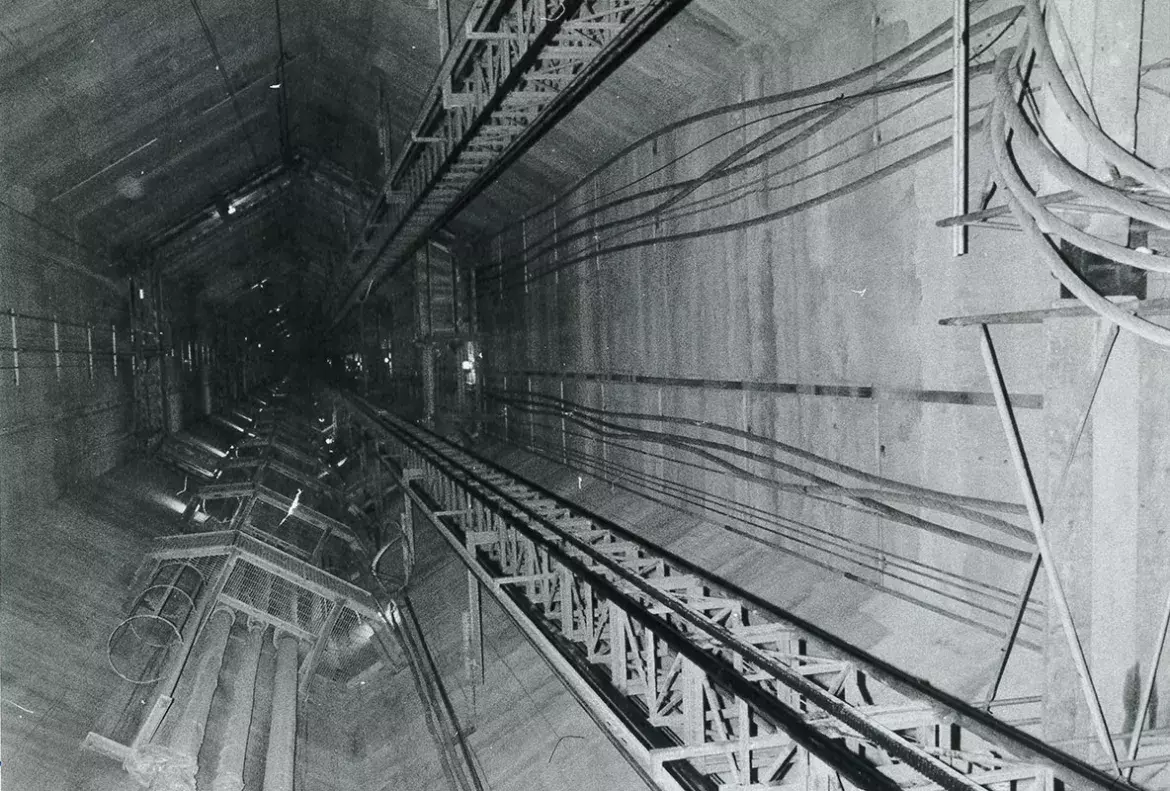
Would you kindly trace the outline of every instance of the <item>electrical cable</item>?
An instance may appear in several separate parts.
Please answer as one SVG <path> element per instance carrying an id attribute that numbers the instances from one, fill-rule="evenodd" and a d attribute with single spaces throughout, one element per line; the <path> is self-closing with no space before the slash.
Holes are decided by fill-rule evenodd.
<path id="1" fill-rule="evenodd" d="M 1131 199 L 1122 192 L 1090 179 L 1042 144 L 1013 98 L 1013 92 L 1007 62 L 1011 53 L 1003 53 L 1004 66 L 996 70 L 996 106 L 1008 133 L 1013 134 L 1013 141 L 1035 157 L 1068 186 L 1118 212 L 1164 228 L 1170 228 L 1170 213 Z M 1035 219 L 1045 233 L 1054 234 L 1078 247 L 1108 259 L 1138 268 L 1165 273 L 1170 272 L 1170 258 L 1155 252 L 1145 253 L 1092 236 L 1056 216 L 1028 189 L 1015 195 Z"/>
<path id="2" fill-rule="evenodd" d="M 1056 60 L 1048 38 L 1038 0 L 1023 0 L 1029 27 L 1029 40 L 1044 77 L 1044 82 L 1052 91 L 1054 98 L 1066 117 L 1076 130 L 1093 148 L 1122 173 L 1157 188 L 1170 195 L 1170 179 L 1123 148 L 1110 137 L 1089 117 L 1072 92 Z"/>
<path id="3" fill-rule="evenodd" d="M 260 169 L 261 165 L 258 153 L 244 118 L 239 102 L 211 31 L 207 23 L 197 0 L 190 0 L 191 6 L 197 18 L 216 65 L 216 69 L 219 73 L 225 90 L 229 97 L 249 149 L 255 168 Z"/>
<path id="4" fill-rule="evenodd" d="M 858 468 L 835 461 L 773 438 L 705 420 L 668 415 L 606 410 L 602 410 L 549 395 L 532 393 L 531 397 L 558 404 L 567 410 L 604 415 L 614 418 L 692 427 L 723 434 L 752 442 L 796 457 L 860 481 L 933 500 L 959 505 L 1020 515 L 1027 513 L 1023 505 L 988 499 L 953 494 L 911 484 L 866 472 Z M 485 395 L 500 394 L 509 398 L 514 391 L 501 391 L 485 387 Z"/>
<path id="5" fill-rule="evenodd" d="M 1016 548 L 919 517 L 871 498 L 840 494 L 866 507 L 891 522 L 915 528 L 1008 558 L 1020 560 L 1030 558 L 1030 552 Z M 644 437 L 656 443 L 667 444 L 721 466 L 749 480 L 775 487 L 777 482 L 770 478 L 753 474 L 704 449 L 704 447 L 721 447 L 720 443 L 707 440 L 691 439 L 687 441 L 672 435 L 635 429 L 625 429 L 634 435 Z M 771 465 L 841 491 L 843 487 L 819 476 L 758 454 L 739 453 Z M 985 515 L 970 516 L 971 521 L 1002 522 L 1001 530 L 1010 534 L 1014 531 L 1023 532 L 1020 528 Z M 562 419 L 581 425 L 588 425 L 577 417 L 567 417 L 562 415 Z M 526 407 L 518 406 L 513 407 L 523 411 Z M 722 446 L 730 452 L 737 450 Z M 605 425 L 606 421 L 596 421 Z"/>
<path id="6" fill-rule="evenodd" d="M 989 626 L 981 622 L 935 605 L 896 589 L 851 573 L 824 561 L 810 556 L 805 552 L 795 550 L 727 524 L 715 524 L 721 529 L 796 558 L 810 564 L 841 575 L 853 581 L 916 605 L 989 634 L 1002 635 L 1002 628 Z M 711 508 L 705 501 L 711 498 L 709 493 L 699 491 L 698 500 L 688 500 L 684 497 L 666 491 L 626 485 L 617 480 L 608 480 L 610 485 L 645 499 L 689 515 L 705 518 L 711 513 L 718 513 L 718 509 Z M 897 577 L 901 581 L 965 605 L 973 604 L 968 597 L 963 597 L 924 587 L 919 583 Z M 693 511 L 674 502 L 656 497 L 651 492 L 655 491 L 692 505 L 698 510 Z M 776 531 L 758 527 L 766 532 L 776 533 L 788 540 L 804 545 L 808 543 Z M 1038 644 L 1021 639 L 1018 644 L 1038 651 Z M 534 454 L 556 461 L 554 457 L 542 453 L 536 449 L 531 449 Z M 1008 616 L 989 610 L 1006 621 Z M 885 573 L 880 567 L 869 567 L 874 571 Z M 517 445 L 513 441 L 499 437 L 510 445 Z M 1028 623 L 1030 627 L 1039 629 L 1043 627 Z"/>
<path id="7" fill-rule="evenodd" d="M 944 86 L 895 109 L 886 116 L 840 140 L 835 141 L 816 151 L 803 156 L 800 160 L 712 196 L 681 205 L 680 207 L 697 207 L 737 191 L 745 191 L 744 197 L 765 191 L 747 192 L 748 188 L 759 184 L 766 185 L 771 179 L 800 168 L 835 149 L 869 133 L 880 124 L 889 120 L 946 90 Z M 573 219 L 530 243 L 525 259 L 529 260 L 556 252 L 574 241 L 610 228 L 618 228 L 644 217 L 647 221 L 621 232 L 616 236 L 687 215 L 683 213 L 674 214 L 663 210 L 661 214 L 652 216 L 646 212 L 612 221 L 561 238 L 560 233 L 564 228 L 577 224 L 578 220 Z M 830 172 L 834 168 L 859 160 L 946 119 L 939 119 L 882 142 L 875 147 L 817 171 L 805 174 L 794 180 L 764 188 L 771 190 L 794 186 L 802 181 Z M 583 219 L 631 203 L 665 193 L 682 186 L 693 184 L 694 180 L 654 187 L 591 209 L 579 216 Z M 505 272 L 523 269 L 523 262 L 506 267 L 485 267 L 492 272 L 486 275 L 488 280 Z M 732 134 L 753 123 L 748 122 L 719 135 Z M 748 168 L 736 167 L 727 172 L 728 177 Z M 782 144 L 771 153 L 780 154 L 786 144 Z M 729 205 L 732 200 L 710 207 Z"/>
<path id="8" fill-rule="evenodd" d="M 1044 233 L 1036 217 L 1048 212 L 1017 171 L 1005 139 L 1006 113 L 1002 105 L 1005 99 L 1001 92 L 997 92 L 990 115 L 990 142 L 998 180 L 1004 186 L 1011 211 L 1034 249 L 1038 251 L 1052 274 L 1078 299 L 1099 315 L 1127 330 L 1161 346 L 1170 346 L 1170 329 L 1139 317 L 1102 296 L 1090 286 L 1069 266 Z M 1010 59 L 1001 55 L 997 62 L 997 70 L 1006 72 Z"/>
<path id="9" fill-rule="evenodd" d="M 929 129 L 947 120 L 943 117 L 925 123 L 901 135 L 884 140 L 875 147 L 823 168 L 806 173 L 797 178 L 770 186 L 769 181 L 782 173 L 808 163 L 811 157 L 793 166 L 758 177 L 752 181 L 737 185 L 710 196 L 674 206 L 675 211 L 667 211 L 662 214 L 647 218 L 639 224 L 625 227 L 607 238 L 612 242 L 647 228 L 658 228 L 661 224 L 711 212 L 716 209 L 728 207 L 755 195 L 762 195 L 786 188 L 798 186 L 801 182 L 825 175 L 843 165 L 859 163 L 872 154 L 896 143 L 902 142 L 910 136 Z M 524 283 L 524 267 L 522 262 L 507 269 L 518 274 L 504 283 L 506 288 L 518 287 Z M 979 105 L 971 109 L 979 109 L 990 105 Z M 755 189 L 750 188 L 757 185 L 762 185 Z M 536 269 L 537 274 L 543 270 Z"/>
<path id="10" fill-rule="evenodd" d="M 799 138 L 793 138 L 752 160 L 729 168 L 719 173 L 653 188 L 632 196 L 627 196 L 603 206 L 596 207 L 581 215 L 581 219 L 673 189 L 696 187 L 714 179 L 725 179 L 749 169 L 781 153 Z M 598 240 L 598 233 L 635 221 L 655 217 L 653 209 L 641 211 L 632 216 L 609 221 L 563 236 L 557 233 L 556 249 L 561 249 L 581 239 L 591 237 Z M 865 99 L 884 93 L 894 93 L 914 88 L 949 82 L 952 72 L 947 71 L 889 86 L 888 90 L 865 94 Z M 608 254 L 630 248 L 601 248 L 561 261 L 557 271 L 600 255 Z M 499 276 L 502 268 L 489 266 L 479 278 L 479 287 L 484 290 Z M 859 95 L 830 99 L 812 107 L 823 108 L 843 102 L 853 106 Z M 990 71 L 990 67 L 972 68 L 972 77 Z M 841 189 L 833 192 L 832 197 L 838 197 L 853 190 Z M 707 230 L 711 233 L 727 232 L 723 226 Z M 759 222 L 769 222 L 780 217 L 767 216 Z M 512 269 L 523 266 L 522 261 L 511 265 Z M 798 204 L 797 211 L 812 207 Z M 550 252 L 553 248 L 549 247 L 539 252 Z M 535 256 L 527 253 L 524 258 L 529 259 Z M 673 237 L 667 237 L 661 241 L 669 241 Z M 799 119 L 803 123 L 808 119 Z"/>
<path id="11" fill-rule="evenodd" d="M 949 82 L 952 76 L 950 70 L 886 86 L 883 82 L 900 76 L 935 57 L 949 45 L 942 42 L 918 55 L 882 79 L 874 88 L 848 96 L 839 97 L 775 114 L 780 115 L 807 109 L 811 111 L 764 133 L 700 177 L 659 189 L 654 192 L 678 189 L 679 193 L 661 204 L 632 217 L 560 237 L 562 225 L 536 243 L 541 244 L 551 235 L 557 237 L 556 246 L 560 247 L 589 235 L 594 235 L 610 226 L 653 217 L 714 178 L 725 178 L 756 166 L 809 137 L 825 125 L 859 104 L 863 99 L 877 96 L 890 90 L 898 91 L 935 82 Z M 1019 18 L 1023 9 L 1017 6 L 982 20 L 973 27 L 974 32 L 1007 22 L 993 39 L 976 53 L 977 58 L 993 45 Z M 733 165 L 736 160 L 770 141 L 781 133 L 806 123 L 811 125 L 777 147 L 750 160 Z M 636 183 L 672 165 L 705 145 L 730 133 L 760 122 L 756 120 L 739 124 L 735 129 L 723 132 L 631 183 Z M 594 207 L 583 214 L 569 218 L 568 227 L 577 222 L 608 207 Z M 972 74 L 980 74 L 989 71 L 986 64 L 973 68 Z M 562 196 L 538 211 L 548 211 L 562 200 Z M 486 283 L 499 274 L 489 272 L 480 279 Z M 655 133 L 655 137 L 677 127 L 672 125 Z M 638 195 L 622 199 L 622 204 L 643 196 Z M 919 46 L 929 39 L 929 35 L 915 43 Z M 583 180 L 569 190 L 568 195 L 582 184 Z M 900 51 L 907 55 L 913 46 Z M 606 194 L 620 192 L 621 187 Z M 530 259 L 534 255 L 526 253 L 525 258 Z M 537 214 L 531 213 L 525 221 Z"/>
<path id="12" fill-rule="evenodd" d="M 848 74 L 806 87 L 724 105 L 679 120 L 650 132 L 617 152 L 599 166 L 585 175 L 554 199 L 498 230 L 495 235 L 502 234 L 539 214 L 550 210 L 595 178 L 637 149 L 675 131 L 717 117 L 817 95 L 843 88 L 869 76 L 879 74 L 926 46 L 934 39 L 947 35 L 952 27 L 952 20 L 946 20 L 897 51 L 878 61 Z M 973 36 L 984 26 L 995 24 L 991 20 L 1001 20 L 1013 11 L 1017 12 L 1007 24 L 1014 24 L 1023 8 L 1018 6 L 977 23 L 969 29 Z M 987 0 L 974 0 L 969 10 L 975 10 L 984 4 Z M 792 111 L 819 107 L 827 102 L 816 102 Z M 828 102 L 838 101 L 848 97 L 836 97 Z M 645 177 L 640 177 L 629 184 L 636 184 Z M 624 188 L 618 187 L 606 196 Z M 940 74 L 950 74 L 949 70 Z"/>
<path id="13" fill-rule="evenodd" d="M 839 542 L 842 537 L 824 529 L 716 494 L 626 465 L 579 451 L 563 449 L 565 455 L 586 470 L 595 469 L 603 471 L 604 479 L 615 470 L 620 471 L 624 479 L 635 479 L 658 486 L 660 491 L 666 492 L 668 488 L 676 489 L 675 496 L 679 491 L 696 499 L 691 501 L 713 512 L 780 536 L 786 535 L 779 527 L 824 537 L 816 539 L 829 543 Z M 974 591 L 1005 604 L 1015 604 L 1016 592 L 971 579 L 970 581 L 946 580 L 937 574 L 937 569 L 914 559 L 888 552 L 861 541 L 852 541 L 841 546 L 842 550 L 861 553 L 861 548 L 883 561 L 893 558 L 897 564 L 908 568 L 918 566 L 912 572 Z M 709 472 L 718 472 L 675 457 L 670 457 L 588 434 L 569 431 L 565 435 L 594 442 L 683 467 L 697 467 Z M 556 449 L 546 445 L 550 453 L 541 453 L 545 457 L 557 462 L 553 453 Z M 525 449 L 539 449 L 540 444 L 521 443 Z M 501 419 L 488 415 L 480 418 L 498 424 Z M 852 510 L 869 515 L 873 513 L 854 506 Z M 721 503 L 722 508 L 710 508 L 709 502 Z M 770 522 L 773 526 L 762 523 Z"/>

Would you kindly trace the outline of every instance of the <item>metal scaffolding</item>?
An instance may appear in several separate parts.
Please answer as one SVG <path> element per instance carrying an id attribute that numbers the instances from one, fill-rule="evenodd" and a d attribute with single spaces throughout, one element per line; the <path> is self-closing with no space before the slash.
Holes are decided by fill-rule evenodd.
<path id="1" fill-rule="evenodd" d="M 738 590 L 608 522 L 352 395 L 335 395 L 336 404 L 378 450 L 408 496 L 469 568 L 470 651 L 477 649 L 479 591 L 487 591 L 541 653 L 546 662 L 649 782 L 663 789 L 710 787 L 745 790 L 778 787 L 999 789 L 1124 788 L 1120 781 L 1008 724 L 982 708 L 950 696 L 794 616 Z"/>
<path id="2" fill-rule="evenodd" d="M 415 123 L 348 259 L 348 269 L 358 278 L 336 310 L 334 327 L 384 276 L 392 272 L 433 232 L 475 197 L 576 104 L 662 24 L 687 3 L 682 0 L 476 0 L 450 45 Z"/>

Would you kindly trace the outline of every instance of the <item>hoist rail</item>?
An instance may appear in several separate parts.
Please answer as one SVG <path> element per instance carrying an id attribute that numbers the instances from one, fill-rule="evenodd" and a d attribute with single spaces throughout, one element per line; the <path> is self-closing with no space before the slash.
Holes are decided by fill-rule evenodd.
<path id="1" fill-rule="evenodd" d="M 476 0 L 455 37 L 392 170 L 366 218 L 360 235 L 349 256 L 346 269 L 357 277 L 335 312 L 333 327 L 385 276 L 394 272 L 432 233 L 463 208 L 689 0 Z"/>
<path id="2" fill-rule="evenodd" d="M 782 610 L 745 593 L 591 513 L 353 395 L 335 393 L 339 414 L 348 415 L 395 469 L 405 491 L 586 708 L 642 774 L 659 788 L 759 789 L 792 786 L 941 789 L 1053 789 L 1058 778 L 1068 788 L 1132 788 L 974 706 L 953 697 Z"/>

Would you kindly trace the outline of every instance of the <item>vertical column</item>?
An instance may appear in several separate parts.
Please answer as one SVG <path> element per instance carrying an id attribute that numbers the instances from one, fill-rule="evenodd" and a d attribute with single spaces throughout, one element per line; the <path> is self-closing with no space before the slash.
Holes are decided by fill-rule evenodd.
<path id="1" fill-rule="evenodd" d="M 125 761 L 125 768 L 137 780 L 152 791 L 194 791 L 198 765 L 197 761 L 230 632 L 235 616 L 233 611 L 222 608 L 213 613 L 203 630 L 201 650 L 187 698 L 175 716 L 173 728 L 166 743 L 151 743 L 133 752 Z"/>
<path id="2" fill-rule="evenodd" d="M 210 416 L 214 409 L 212 385 L 212 363 L 206 330 L 201 327 L 199 331 L 200 337 L 200 343 L 203 353 L 200 358 L 201 363 L 200 372 L 200 403 L 201 411 L 204 416 Z"/>
<path id="3" fill-rule="evenodd" d="M 297 639 L 292 635 L 279 632 L 273 636 L 277 651 L 273 691 L 272 714 L 262 791 L 292 791 L 293 787 L 297 708 Z"/>
<path id="4" fill-rule="evenodd" d="M 1142 601 L 1138 596 L 1138 561 L 1145 547 L 1139 529 L 1141 515 L 1140 464 L 1142 433 L 1139 421 L 1141 403 L 1139 338 L 1123 331 L 1118 336 L 1102 378 L 1091 417 L 1092 476 L 1092 542 L 1090 554 L 1091 598 L 1088 623 L 1090 631 L 1088 661 L 1112 730 L 1131 727 L 1140 675 L 1138 637 L 1140 623 L 1157 619 L 1158 599 Z"/>
<path id="5" fill-rule="evenodd" d="M 1125 331 L 1119 334 L 1100 380 L 1092 413 L 1081 439 L 1081 451 L 1065 473 L 1066 457 L 1084 412 L 1085 397 L 1096 376 L 1104 328 L 1092 319 L 1047 319 L 1048 361 L 1045 400 L 1045 429 L 1048 446 L 1048 487 L 1045 518 L 1058 567 L 1109 729 L 1113 734 L 1129 728 L 1134 715 L 1140 670 L 1138 660 L 1147 648 L 1137 643 L 1144 621 L 1154 621 L 1161 599 L 1142 601 L 1137 567 L 1155 537 L 1141 533 L 1140 476 L 1142 437 L 1139 428 L 1141 368 L 1138 341 Z M 1135 144 L 1143 12 L 1141 0 L 1051 0 L 1046 16 L 1049 38 L 1071 89 L 1105 132 L 1130 151 Z M 1046 647 L 1044 737 L 1051 739 L 1075 739 L 1091 733 L 1086 705 L 1077 696 L 1071 660 L 1055 624 L 1050 624 Z M 1040 98 L 1045 133 L 1066 160 L 1098 179 L 1111 176 L 1102 158 L 1094 152 L 1048 94 Z M 1130 241 L 1129 219 L 1105 212 L 1072 221 L 1093 235 L 1125 246 Z M 1095 761 L 1101 758 L 1099 748 L 1071 747 L 1074 753 Z M 1063 188 L 1048 182 L 1044 190 Z"/>
<path id="6" fill-rule="evenodd" d="M 222 745 L 217 762 L 211 791 L 242 791 L 244 784 L 243 774 L 249 731 L 251 727 L 255 685 L 265 626 L 262 622 L 249 619 L 247 633 L 238 671 L 230 683 L 231 705 L 225 724 Z"/>
<path id="7" fill-rule="evenodd" d="M 421 344 L 421 356 L 423 391 L 424 423 L 429 427 L 433 427 L 436 411 L 435 390 L 434 345 L 428 341 Z"/>
<path id="8" fill-rule="evenodd" d="M 213 613 L 206 626 L 204 637 L 205 645 L 197 667 L 193 686 L 170 741 L 171 746 L 174 750 L 190 756 L 193 764 L 202 743 L 213 696 L 218 684 L 218 678 L 235 614 L 232 610 L 220 608 Z"/>

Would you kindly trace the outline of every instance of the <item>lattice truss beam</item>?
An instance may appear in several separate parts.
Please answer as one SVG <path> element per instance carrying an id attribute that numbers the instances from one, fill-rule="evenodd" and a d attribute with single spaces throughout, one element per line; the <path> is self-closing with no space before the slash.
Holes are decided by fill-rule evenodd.
<path id="1" fill-rule="evenodd" d="M 338 310 L 338 322 L 387 270 L 396 267 L 459 207 L 485 187 L 500 171 L 582 97 L 592 83 L 630 52 L 645 33 L 687 2 L 683 0 L 479 0 L 468 15 L 462 33 L 449 51 L 408 140 L 369 215 L 348 263 L 358 280 Z"/>
<path id="2" fill-rule="evenodd" d="M 1060 787 L 1121 789 L 1125 785 L 973 706 L 949 696 L 788 614 L 739 592 L 605 522 L 408 423 L 351 396 L 337 396 L 338 405 L 402 470 L 408 497 L 431 514 L 431 521 L 468 565 L 471 573 L 516 621 L 578 697 L 648 778 L 663 788 L 700 787 L 740 791 L 769 788 L 845 788 L 1048 789 Z"/>
<path id="3" fill-rule="evenodd" d="M 383 618 L 371 593 L 331 573 L 321 561 L 322 549 L 330 538 L 361 549 L 350 526 L 323 511 L 330 507 L 356 525 L 368 527 L 366 515 L 346 512 L 344 482 L 329 454 L 336 425 L 304 421 L 310 405 L 276 391 L 250 401 L 215 421 L 231 430 L 224 451 L 191 434 L 170 438 L 180 447 L 162 456 L 184 470 L 207 470 L 197 477 L 208 482 L 191 488 L 185 520 L 192 533 L 158 539 L 138 570 L 133 587 L 139 593 L 127 609 L 127 618 L 112 632 L 108 646 L 109 666 L 127 683 L 130 699 L 154 699 L 150 707 L 115 706 L 100 727 L 104 733 L 89 733 L 84 745 L 124 762 L 151 740 L 174 702 L 177 686 L 204 626 L 217 609 L 228 608 L 250 622 L 296 638 L 300 697 L 305 696 L 315 675 L 352 686 L 386 665 L 374 633 Z M 353 552 L 339 567 L 356 572 Z"/>
<path id="4" fill-rule="evenodd" d="M 209 515 L 212 527 L 236 530 L 255 535 L 298 558 L 320 564 L 331 542 L 342 544 L 355 551 L 362 549 L 356 534 L 343 518 L 357 517 L 363 522 L 364 514 L 353 514 L 338 472 L 330 463 L 326 440 L 333 425 L 316 427 L 299 419 L 284 420 L 284 409 L 262 402 L 240 408 L 219 422 L 237 432 L 238 439 L 226 457 L 217 461 L 215 474 L 193 490 L 189 498 L 186 515 L 188 523 L 206 531 Z M 183 468 L 209 466 L 208 460 L 194 465 L 187 458 L 181 458 Z"/>

